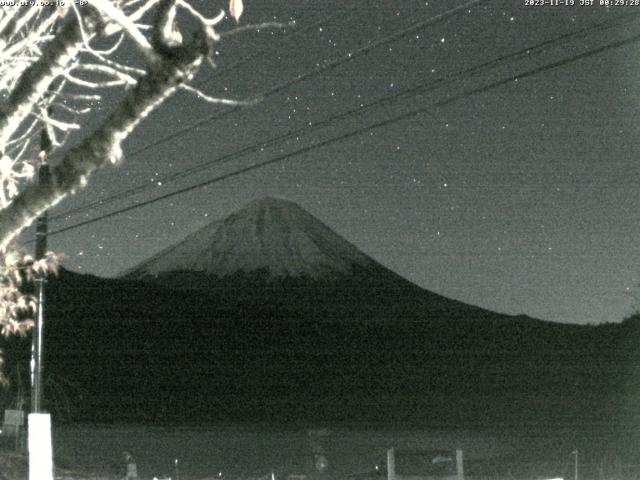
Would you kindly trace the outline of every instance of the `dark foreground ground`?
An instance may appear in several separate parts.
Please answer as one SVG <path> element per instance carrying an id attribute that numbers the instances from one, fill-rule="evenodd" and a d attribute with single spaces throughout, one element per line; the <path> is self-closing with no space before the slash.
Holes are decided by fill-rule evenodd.
<path id="1" fill-rule="evenodd" d="M 59 424 L 54 431 L 58 465 L 96 469 L 121 476 L 123 451 L 129 451 L 137 460 L 142 477 L 173 475 L 176 458 L 184 479 L 217 475 L 238 478 L 305 473 L 311 460 L 308 429 L 329 428 L 325 446 L 335 478 L 370 471 L 388 447 L 401 445 L 464 449 L 471 478 L 526 479 L 573 478 L 571 451 L 579 449 L 580 477 L 602 480 L 635 478 L 640 449 L 640 315 L 619 324 L 584 326 L 556 324 L 523 317 L 508 317 L 451 301 L 398 280 L 381 278 L 315 288 L 305 285 L 224 284 L 227 290 L 177 290 L 139 283 L 62 275 L 57 289 L 51 281 L 46 339 L 45 405 Z M 13 340 L 4 346 L 13 388 L 3 393 L 4 405 L 13 405 L 20 391 L 27 392 L 29 341 Z"/>
<path id="2" fill-rule="evenodd" d="M 616 449 L 610 439 L 580 436 L 568 431 L 558 432 L 553 436 L 538 429 L 502 431 L 446 431 L 434 429 L 398 429 L 363 425 L 359 426 L 319 428 L 278 428 L 273 426 L 237 425 L 202 427 L 107 425 L 54 425 L 54 447 L 58 476 L 70 475 L 76 478 L 122 478 L 125 470 L 124 452 L 130 453 L 135 459 L 140 477 L 147 478 L 254 480 L 270 480 L 272 472 L 276 479 L 285 479 L 291 474 L 303 474 L 314 480 L 313 450 L 321 449 L 329 461 L 329 470 L 322 480 L 345 479 L 377 480 L 385 477 L 374 472 L 376 464 L 384 469 L 385 452 L 388 448 L 441 450 L 459 448 L 464 451 L 466 477 L 476 479 L 526 479 L 575 478 L 573 450 L 579 449 L 579 478 L 604 480 L 639 478 L 640 470 L 634 463 L 633 444 L 626 453 L 622 448 Z M 25 478 L 26 460 L 4 450 L 0 456 L 0 480 L 14 480 Z"/>

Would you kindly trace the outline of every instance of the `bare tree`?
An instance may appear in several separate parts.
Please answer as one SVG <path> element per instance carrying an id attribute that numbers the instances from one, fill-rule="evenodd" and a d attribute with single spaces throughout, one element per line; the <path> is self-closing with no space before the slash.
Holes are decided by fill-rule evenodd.
<path id="1" fill-rule="evenodd" d="M 0 9 L 0 326 L 4 335 L 24 334 L 32 324 L 33 298 L 20 292 L 20 284 L 35 273 L 55 269 L 57 262 L 52 255 L 37 261 L 19 252 L 12 244 L 17 235 L 43 212 L 86 184 L 91 172 L 122 160 L 122 143 L 148 114 L 179 89 L 184 89 L 209 102 L 234 103 L 228 100 L 211 97 L 188 84 L 205 61 L 210 61 L 210 49 L 226 35 L 217 30 L 226 15 L 225 11 L 209 19 L 185 0 L 89 0 L 80 6 L 72 0 L 36 1 Z M 123 89 L 122 99 L 93 132 L 82 132 L 79 117 L 90 114 L 94 104 L 108 87 Z M 49 150 L 61 148 L 70 136 L 80 139 L 52 169 L 51 182 L 40 184 L 32 180 L 36 165 L 47 160 Z M 127 65 L 117 60 L 117 52 L 124 45 L 134 45 L 138 59 Z M 238 22 L 243 10 L 243 0 L 227 0 L 228 13 Z"/>

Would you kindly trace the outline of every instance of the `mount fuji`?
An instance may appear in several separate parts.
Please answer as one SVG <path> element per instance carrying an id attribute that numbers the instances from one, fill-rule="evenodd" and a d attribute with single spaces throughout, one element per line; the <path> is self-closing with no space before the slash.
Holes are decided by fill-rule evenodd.
<path id="1" fill-rule="evenodd" d="M 322 310 L 325 317 L 361 318 L 363 312 L 378 320 L 402 317 L 416 319 L 491 318 L 503 316 L 424 290 L 385 267 L 364 253 L 298 205 L 289 201 L 267 197 L 250 203 L 240 210 L 193 233 L 180 242 L 163 250 L 124 274 L 122 279 L 156 284 L 175 289 L 199 289 L 218 293 L 222 303 L 278 305 L 276 316 L 295 310 L 295 317 L 307 318 Z"/>
<path id="2" fill-rule="evenodd" d="M 239 211 L 230 215 L 221 221 L 217 221 L 192 234 L 178 244 L 167 248 L 127 273 L 126 278 L 157 277 L 174 272 L 187 271 L 198 272 L 223 278 L 239 274 L 250 274 L 258 272 L 270 279 L 289 277 L 296 278 L 304 277 L 316 280 L 347 276 L 364 269 L 381 271 L 386 269 L 359 250 L 295 203 L 268 197 L 250 203 Z"/>

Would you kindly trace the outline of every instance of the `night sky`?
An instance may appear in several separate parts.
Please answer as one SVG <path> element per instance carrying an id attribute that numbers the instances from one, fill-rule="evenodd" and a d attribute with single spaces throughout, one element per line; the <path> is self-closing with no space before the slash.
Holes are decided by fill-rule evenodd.
<path id="1" fill-rule="evenodd" d="M 252 200 L 269 195 L 295 201 L 376 260 L 426 289 L 492 310 L 562 322 L 595 323 L 623 320 L 640 300 L 640 220 L 639 172 L 640 42 L 633 42 L 564 64 L 563 60 L 640 34 L 640 7 L 563 6 L 526 6 L 526 0 L 481 1 L 462 12 L 386 43 L 384 39 L 461 5 L 465 1 L 301 0 L 246 0 L 242 24 L 267 21 L 296 22 L 296 27 L 231 36 L 216 47 L 217 71 L 205 67 L 193 83 L 212 95 L 246 100 L 352 53 L 353 58 L 264 97 L 259 103 L 189 129 L 194 123 L 222 113 L 229 108 L 205 103 L 190 95 L 179 93 L 148 118 L 126 143 L 124 164 L 93 176 L 89 188 L 56 206 L 50 228 L 56 230 L 280 155 L 423 108 L 424 112 L 190 192 L 50 237 L 50 248 L 65 255 L 64 265 L 72 270 L 113 277 L 217 218 L 227 215 Z M 437 80 L 440 88 L 414 92 L 319 128 L 312 125 L 341 113 Z M 216 159 L 306 125 L 313 126 L 294 138 L 223 163 Z M 61 217 L 55 216 L 138 185 L 146 187 L 139 193 Z M 456 73 L 505 57 L 503 61 L 474 75 Z M 211 166 L 179 179 L 166 177 L 206 162 Z M 225 1 L 200 2 L 210 14 L 225 6 Z M 109 111 L 118 95 L 108 94 L 97 113 Z M 582 34 L 570 36 L 537 48 L 544 42 L 582 30 Z M 514 58 L 509 55 L 529 47 L 531 52 Z M 483 86 L 504 80 L 505 84 L 481 91 Z M 162 142 L 166 136 L 182 128 L 184 133 Z M 523 75 L 541 66 L 539 74 Z"/>

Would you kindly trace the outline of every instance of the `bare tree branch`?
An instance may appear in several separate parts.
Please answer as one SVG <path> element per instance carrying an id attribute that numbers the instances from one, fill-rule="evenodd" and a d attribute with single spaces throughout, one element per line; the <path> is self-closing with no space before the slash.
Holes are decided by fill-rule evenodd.
<path id="1" fill-rule="evenodd" d="M 65 69 L 78 52 L 82 42 L 81 28 L 79 23 L 69 21 L 49 44 L 43 49 L 42 54 L 36 62 L 24 71 L 6 103 L 0 111 L 0 147 L 5 144 L 10 137 L 20 126 L 22 122 L 30 113 L 35 104 L 40 100 L 53 80 L 58 76 L 64 73 Z M 88 13 L 85 28 L 94 33 L 103 25 L 98 15 Z M 89 7 L 88 12 L 94 10 Z"/>
<path id="2" fill-rule="evenodd" d="M 209 103 L 216 104 L 220 104 L 230 106 L 251 106 L 256 104 L 259 100 L 249 100 L 245 101 L 241 100 L 234 100 L 226 98 L 214 97 L 206 94 L 200 90 L 190 86 L 186 84 L 182 84 L 179 88 L 195 95 L 199 98 Z"/>
<path id="3" fill-rule="evenodd" d="M 275 22 L 266 22 L 258 24 L 250 24 L 235 28 L 231 30 L 226 31 L 219 36 L 222 38 L 224 38 L 248 31 L 257 31 L 265 29 L 281 29 L 295 26 L 295 20 L 287 23 Z"/>
<path id="4" fill-rule="evenodd" d="M 109 0 L 88 0 L 93 5 L 108 18 L 119 25 L 128 37 L 131 38 L 143 54 L 147 61 L 154 61 L 154 51 L 147 39 L 139 30 L 135 23 Z"/>
<path id="5" fill-rule="evenodd" d="M 53 180 L 49 186 L 30 184 L 4 209 L 0 211 L 0 248 L 5 248 L 16 233 L 28 225 L 41 213 L 64 198 L 68 194 L 85 185 L 89 176 L 97 169 L 111 163 L 117 163 L 122 156 L 121 147 L 122 143 L 137 125 L 142 120 L 176 90 L 178 86 L 192 78 L 208 51 L 208 46 L 205 40 L 200 36 L 187 46 L 171 49 L 171 55 L 164 56 L 160 63 L 150 67 L 149 71 L 125 97 L 116 109 L 94 133 L 90 135 L 77 147 L 71 150 L 53 171 Z"/>

